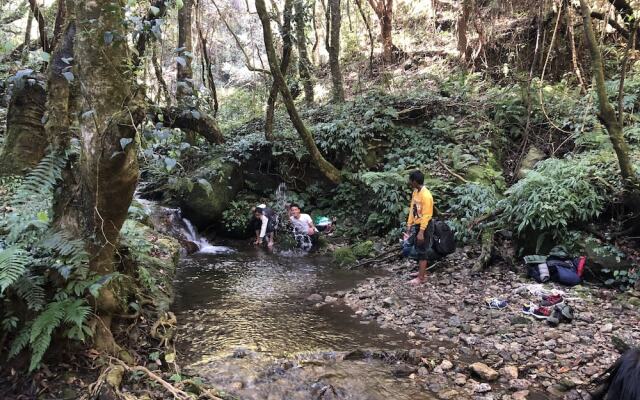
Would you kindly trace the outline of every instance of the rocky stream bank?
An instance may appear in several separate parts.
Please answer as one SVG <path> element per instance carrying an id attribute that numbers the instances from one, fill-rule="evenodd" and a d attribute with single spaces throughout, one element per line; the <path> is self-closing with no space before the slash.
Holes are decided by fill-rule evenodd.
<path id="1" fill-rule="evenodd" d="M 639 318 L 640 300 L 634 292 L 624 294 L 590 284 L 569 288 L 553 284 L 537 285 L 526 277 L 522 269 L 499 264 L 491 270 L 477 274 L 470 272 L 474 257 L 470 248 L 459 250 L 437 266 L 428 276 L 427 282 L 418 288 L 406 284 L 415 265 L 407 260 L 383 265 L 388 274 L 369 278 L 350 291 L 311 296 L 308 301 L 318 307 L 331 307 L 333 303 L 343 302 L 352 308 L 362 324 L 377 323 L 406 333 L 415 348 L 411 352 L 421 354 L 409 375 L 428 391 L 443 399 L 588 399 L 588 383 L 612 364 L 619 355 L 615 343 L 637 343 L 640 336 Z M 522 305 L 541 300 L 536 294 L 540 289 L 564 291 L 566 302 L 576 310 L 573 323 L 563 323 L 556 327 L 522 314 Z M 489 309 L 485 300 L 494 297 L 506 300 L 509 306 L 501 310 Z"/>

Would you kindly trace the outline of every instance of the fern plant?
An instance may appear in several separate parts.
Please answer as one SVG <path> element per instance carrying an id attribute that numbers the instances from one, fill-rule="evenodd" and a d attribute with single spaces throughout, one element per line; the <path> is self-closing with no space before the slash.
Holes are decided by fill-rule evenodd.
<path id="1" fill-rule="evenodd" d="M 92 333 L 85 324 L 91 309 L 86 299 L 89 292 L 95 294 L 109 280 L 88 272 L 88 255 L 81 240 L 74 238 L 70 233 L 55 230 L 50 227 L 49 217 L 54 191 L 61 177 L 62 170 L 67 162 L 67 155 L 51 152 L 24 178 L 9 200 L 10 212 L 0 217 L 0 300 L 7 304 L 0 325 L 0 332 L 12 339 L 10 351 L 6 353 L 8 358 L 15 356 L 27 348 L 31 354 L 29 372 L 38 368 L 56 332 L 66 338 L 83 341 Z M 23 312 L 22 303 L 31 312 Z"/>

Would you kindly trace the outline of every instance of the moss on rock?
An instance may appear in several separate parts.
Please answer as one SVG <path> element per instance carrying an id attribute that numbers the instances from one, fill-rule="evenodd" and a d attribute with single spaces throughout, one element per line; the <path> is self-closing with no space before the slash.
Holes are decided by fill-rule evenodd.
<path id="1" fill-rule="evenodd" d="M 334 255 L 334 259 L 338 265 L 343 266 L 354 264 L 357 260 L 356 256 L 355 256 L 351 247 L 343 247 L 335 250 L 333 254 Z"/>

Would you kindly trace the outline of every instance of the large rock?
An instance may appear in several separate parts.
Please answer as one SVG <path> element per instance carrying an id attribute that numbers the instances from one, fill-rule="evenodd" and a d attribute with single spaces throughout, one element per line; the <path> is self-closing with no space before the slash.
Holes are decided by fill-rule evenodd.
<path id="1" fill-rule="evenodd" d="M 532 146 L 527 153 L 524 159 L 522 160 L 520 168 L 517 175 L 518 179 L 522 179 L 529 171 L 533 169 L 537 163 L 545 158 L 545 154 L 541 150 L 534 146 Z"/>
<path id="2" fill-rule="evenodd" d="M 33 75 L 24 71 L 13 80 L 13 90 L 9 105 L 7 117 L 7 128 L 4 141 L 0 155 L 0 175 L 18 175 L 35 166 L 45 154 L 48 143 L 45 133 L 43 119 L 45 113 L 46 93 L 44 88 L 45 84 L 41 77 Z"/>
<path id="3" fill-rule="evenodd" d="M 179 183 L 180 192 L 181 196 L 177 199 L 184 215 L 199 228 L 204 228 L 220 222 L 223 213 L 240 190 L 243 182 L 241 168 L 235 164 L 215 162 L 216 160 L 201 168 L 190 178 L 183 178 Z"/>
<path id="4" fill-rule="evenodd" d="M 476 375 L 482 379 L 486 381 L 493 381 L 499 378 L 499 373 L 485 364 L 480 362 L 469 365 L 470 370 Z"/>

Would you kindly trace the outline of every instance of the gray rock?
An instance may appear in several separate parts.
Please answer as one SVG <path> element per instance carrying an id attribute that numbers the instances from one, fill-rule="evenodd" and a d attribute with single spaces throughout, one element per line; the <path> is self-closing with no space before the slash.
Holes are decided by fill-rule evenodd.
<path id="1" fill-rule="evenodd" d="M 493 381 L 499 378 L 499 373 L 485 364 L 478 362 L 469 366 L 470 370 L 476 375 L 482 379 L 488 381 Z"/>
<path id="2" fill-rule="evenodd" d="M 488 392 L 492 390 L 492 388 L 489 384 L 485 383 L 480 383 L 476 385 L 475 385 L 473 389 L 475 393 L 484 393 Z"/>
<path id="3" fill-rule="evenodd" d="M 307 301 L 315 303 L 317 302 L 321 302 L 323 299 L 323 297 L 319 294 L 312 294 L 306 298 Z"/>

